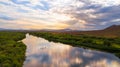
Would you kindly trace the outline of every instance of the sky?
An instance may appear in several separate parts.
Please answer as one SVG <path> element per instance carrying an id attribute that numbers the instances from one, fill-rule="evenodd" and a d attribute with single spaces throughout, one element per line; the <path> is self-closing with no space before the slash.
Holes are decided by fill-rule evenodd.
<path id="1" fill-rule="evenodd" d="M 118 25 L 120 24 L 120 0 L 0 0 L 0 28 L 15 29 L 24 29 L 28 30 L 35 29 L 64 29 L 81 30 L 95 30 L 102 29 L 115 24 Z"/>

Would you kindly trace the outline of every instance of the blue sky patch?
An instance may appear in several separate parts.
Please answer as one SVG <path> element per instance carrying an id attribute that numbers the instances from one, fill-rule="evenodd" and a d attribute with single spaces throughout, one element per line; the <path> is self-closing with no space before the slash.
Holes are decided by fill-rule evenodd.
<path id="1" fill-rule="evenodd" d="M 3 2 L 0 1 L 0 4 L 7 5 L 11 5 L 9 3 Z"/>
<path id="2" fill-rule="evenodd" d="M 21 4 L 26 5 L 24 4 L 29 4 L 31 2 L 25 1 L 15 0 L 11 0 L 12 2 L 17 4 Z"/>
<path id="3" fill-rule="evenodd" d="M 14 18 L 1 14 L 0 15 L 0 19 L 7 20 L 16 20 Z"/>
<path id="4" fill-rule="evenodd" d="M 44 6 L 42 6 L 38 4 L 32 7 L 33 9 L 37 9 L 44 10 L 46 11 L 50 9 L 49 4 L 48 3 L 44 1 L 40 1 L 40 3 Z"/>

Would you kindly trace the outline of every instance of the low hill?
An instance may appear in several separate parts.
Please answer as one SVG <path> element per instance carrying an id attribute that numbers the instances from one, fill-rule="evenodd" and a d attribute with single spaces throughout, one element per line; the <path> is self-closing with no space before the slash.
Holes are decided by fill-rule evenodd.
<path id="1" fill-rule="evenodd" d="M 4 29 L 0 28 L 0 31 L 11 31 L 15 32 L 13 31 L 24 32 L 47 32 L 60 33 L 72 34 L 77 35 L 87 35 L 101 37 L 112 37 L 112 38 L 116 37 L 120 37 L 120 25 L 113 25 L 111 26 L 106 28 L 102 30 L 98 30 L 86 31 L 80 31 L 68 29 L 56 30 L 49 30 L 51 29 L 43 30 L 45 29 L 41 30 L 18 30 Z"/>
<path id="2" fill-rule="evenodd" d="M 109 27 L 102 30 L 98 30 L 88 31 L 68 31 L 64 32 L 66 31 L 60 32 L 58 33 L 66 33 L 78 35 L 89 35 L 93 36 L 106 37 L 120 37 L 120 25 L 113 25 Z"/>

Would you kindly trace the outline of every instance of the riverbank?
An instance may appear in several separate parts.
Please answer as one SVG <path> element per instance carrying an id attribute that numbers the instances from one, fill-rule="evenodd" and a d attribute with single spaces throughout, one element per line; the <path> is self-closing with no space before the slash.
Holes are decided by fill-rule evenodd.
<path id="1" fill-rule="evenodd" d="M 110 38 L 96 37 L 92 36 L 80 35 L 75 35 L 67 34 L 47 32 L 30 32 L 30 34 L 40 37 L 44 38 L 50 41 L 59 42 L 66 44 L 70 44 L 71 46 L 80 47 L 86 48 L 89 49 L 98 50 L 107 52 L 115 54 L 116 56 L 120 58 L 120 38 Z M 0 67 L 22 67 L 23 65 L 23 63 L 25 59 L 26 45 L 21 42 L 20 40 L 23 40 L 25 37 L 25 33 L 21 32 L 0 32 Z"/>
<path id="2" fill-rule="evenodd" d="M 44 38 L 50 41 L 59 42 L 66 44 L 71 44 L 73 46 L 77 47 L 81 47 L 91 49 L 103 51 L 115 54 L 116 56 L 120 58 L 120 38 L 111 38 L 97 37 L 91 36 L 81 35 L 77 35 L 65 34 L 59 33 L 45 32 L 30 32 L 31 35 L 32 33 L 32 35 Z"/>
<path id="3" fill-rule="evenodd" d="M 25 44 L 23 44 L 20 40 L 24 39 L 25 37 L 25 33 L 19 32 L 0 32 L 0 67 L 22 67 L 23 65 L 24 59 L 25 61 L 25 56 L 26 48 Z"/>
<path id="4" fill-rule="evenodd" d="M 51 42 L 43 38 L 27 34 L 26 33 L 26 38 L 21 41 L 27 46 L 26 53 L 26 59 L 25 59 L 23 67 L 84 67 L 88 66 L 93 67 L 111 67 L 109 66 L 114 67 L 119 67 L 120 65 L 120 59 L 112 54 L 110 53 L 103 52 L 94 50 L 85 49 L 77 47 L 74 47 L 68 44 L 59 43 L 53 42 Z"/>

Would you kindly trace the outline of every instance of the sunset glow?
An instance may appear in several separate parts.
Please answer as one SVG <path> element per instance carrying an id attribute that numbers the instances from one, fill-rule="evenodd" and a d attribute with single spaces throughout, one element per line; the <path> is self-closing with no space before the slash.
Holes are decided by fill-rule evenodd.
<path id="1" fill-rule="evenodd" d="M 109 26 L 115 24 L 120 24 L 120 1 L 118 0 L 102 0 L 98 1 L 94 0 L 0 0 L 0 28 L 15 29 L 52 29 L 64 29 L 81 30 L 88 30 L 101 29 Z"/>

